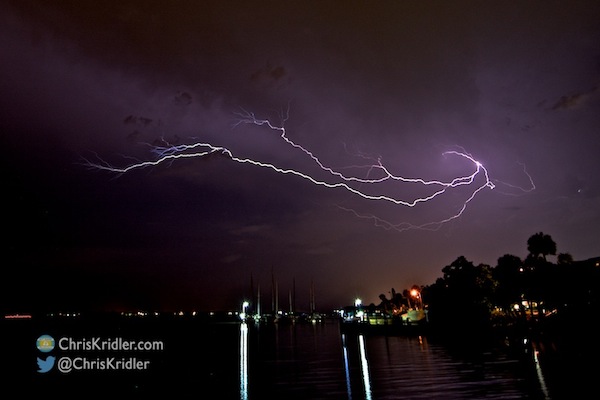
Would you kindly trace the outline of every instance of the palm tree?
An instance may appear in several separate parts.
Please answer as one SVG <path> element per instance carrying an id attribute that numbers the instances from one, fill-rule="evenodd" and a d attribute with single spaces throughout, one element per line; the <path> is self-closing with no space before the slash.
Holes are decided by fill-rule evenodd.
<path id="1" fill-rule="evenodd" d="M 539 232 L 530 237 L 527 242 L 527 248 L 529 253 L 524 262 L 527 274 L 526 293 L 529 300 L 537 303 L 538 315 L 543 316 L 543 311 L 545 306 L 552 307 L 557 301 L 557 292 L 558 272 L 555 264 L 547 261 L 546 255 L 556 255 L 556 244 L 550 235 Z"/>

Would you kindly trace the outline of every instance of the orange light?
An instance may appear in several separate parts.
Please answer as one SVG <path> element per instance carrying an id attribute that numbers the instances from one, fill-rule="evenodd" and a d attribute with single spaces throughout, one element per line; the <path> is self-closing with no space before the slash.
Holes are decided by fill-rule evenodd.
<path id="1" fill-rule="evenodd" d="M 7 319 L 28 319 L 32 318 L 32 316 L 28 314 L 12 314 L 8 315 L 5 315 L 4 318 Z"/>

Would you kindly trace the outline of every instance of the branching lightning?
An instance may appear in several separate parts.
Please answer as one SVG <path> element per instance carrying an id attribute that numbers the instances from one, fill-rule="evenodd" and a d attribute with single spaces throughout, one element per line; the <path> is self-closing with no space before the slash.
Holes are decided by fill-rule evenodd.
<path id="1" fill-rule="evenodd" d="M 462 149 L 446 151 L 441 155 L 465 160 L 472 165 L 472 171 L 468 174 L 447 180 L 428 180 L 421 178 L 405 177 L 394 174 L 379 158 L 360 157 L 368 162 L 352 167 L 368 171 L 362 175 L 354 175 L 346 174 L 325 164 L 313 152 L 288 138 L 285 126 L 289 113 L 282 116 L 280 125 L 273 124 L 269 119 L 259 119 L 253 113 L 245 111 L 237 114 L 239 118 L 233 127 L 248 124 L 266 128 L 278 133 L 280 139 L 295 151 L 301 152 L 312 164 L 317 166 L 329 179 L 321 178 L 307 172 L 292 168 L 284 168 L 273 163 L 237 156 L 228 148 L 203 142 L 196 142 L 189 144 L 172 145 L 168 143 L 159 146 L 151 145 L 151 152 L 157 157 L 152 160 L 134 162 L 122 167 L 115 166 L 99 158 L 98 161 L 84 160 L 84 164 L 90 168 L 107 171 L 118 174 L 124 174 L 135 170 L 154 167 L 163 164 L 169 164 L 179 159 L 202 158 L 215 154 L 220 154 L 235 162 L 268 169 L 281 174 L 293 175 L 316 185 L 331 189 L 340 189 L 365 200 L 407 207 L 414 207 L 421 203 L 425 203 L 445 194 L 449 190 L 461 187 L 471 188 L 466 198 L 454 213 L 443 219 L 418 225 L 407 223 L 393 224 L 374 215 L 360 214 L 352 209 L 341 206 L 338 207 L 353 214 L 358 217 L 372 220 L 376 226 L 401 231 L 412 229 L 421 229 L 434 230 L 446 223 L 460 217 L 464 212 L 471 201 L 484 189 L 494 189 L 496 185 L 490 178 L 488 170 L 470 154 Z M 409 184 L 415 184 L 427 189 L 428 193 L 422 196 L 413 198 L 404 198 L 377 191 L 379 186 L 386 182 Z M 509 185 L 524 192 L 535 189 L 530 175 L 524 170 L 531 182 L 532 188 L 528 190 Z M 506 185 L 504 182 L 495 181 Z"/>
<path id="2" fill-rule="evenodd" d="M 517 191 L 517 193 L 507 192 L 502 192 L 502 194 L 513 196 L 518 196 L 526 194 L 531 192 L 536 189 L 536 187 L 532 177 L 527 171 L 526 167 L 523 163 L 519 163 L 523 168 L 523 172 L 527 177 L 530 184 L 530 188 L 524 188 L 505 182 L 499 180 L 495 180 L 496 183 L 501 184 Z"/>

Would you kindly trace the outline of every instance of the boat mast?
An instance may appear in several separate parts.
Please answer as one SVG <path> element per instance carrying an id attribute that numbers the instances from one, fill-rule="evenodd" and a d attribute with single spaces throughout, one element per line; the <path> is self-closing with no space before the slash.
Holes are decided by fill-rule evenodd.
<path id="1" fill-rule="evenodd" d="M 309 303 L 310 301 L 309 309 L 310 307 L 310 312 L 312 315 L 315 311 L 315 302 L 314 287 L 314 283 L 312 279 L 311 280 L 310 293 L 309 297 L 310 295 Z"/>
<path id="2" fill-rule="evenodd" d="M 261 303 L 260 302 L 260 282 L 257 286 L 257 300 L 256 315 L 260 318 L 261 311 L 260 308 Z"/>
<path id="3" fill-rule="evenodd" d="M 275 318 L 277 316 L 278 312 L 278 284 L 274 276 L 273 269 L 272 272 L 272 307 L 274 314 Z"/>

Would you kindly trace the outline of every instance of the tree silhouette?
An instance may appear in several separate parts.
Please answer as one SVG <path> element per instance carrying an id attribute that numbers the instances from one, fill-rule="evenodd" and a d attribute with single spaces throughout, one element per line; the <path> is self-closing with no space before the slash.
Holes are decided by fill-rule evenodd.
<path id="1" fill-rule="evenodd" d="M 461 338 L 465 332 L 473 331 L 484 332 L 489 328 L 500 328 L 503 335 L 517 332 L 517 336 L 533 331 L 546 334 L 558 330 L 564 332 L 577 324 L 589 329 L 596 323 L 592 317 L 600 312 L 600 256 L 576 262 L 569 253 L 558 253 L 555 263 L 545 259 L 549 255 L 556 255 L 557 246 L 550 235 L 539 232 L 531 236 L 527 242 L 528 254 L 525 259 L 509 254 L 502 255 L 494 268 L 484 264 L 475 265 L 462 255 L 442 269 L 443 276 L 436 279 L 435 283 L 421 287 L 421 294 L 428 312 L 428 320 L 434 331 L 446 335 Z M 404 296 L 391 289 L 392 299 L 388 300 L 385 295 L 379 295 L 383 305 L 412 300 L 409 288 L 403 291 Z M 515 312 L 514 304 L 531 307 L 519 307 L 520 312 Z"/>
<path id="2" fill-rule="evenodd" d="M 538 232 L 530 237 L 527 242 L 527 248 L 529 253 L 524 262 L 526 279 L 527 280 L 525 293 L 527 300 L 533 302 L 537 305 L 538 315 L 543 316 L 545 306 L 552 307 L 556 302 L 557 282 L 558 276 L 555 264 L 547 261 L 547 255 L 555 255 L 557 247 L 551 236 L 542 232 Z"/>
<path id="3" fill-rule="evenodd" d="M 493 277 L 496 281 L 496 289 L 494 298 L 496 304 L 506 310 L 510 310 L 511 304 L 520 303 L 521 297 L 525 289 L 525 283 L 523 265 L 522 260 L 518 257 L 510 254 L 506 254 L 498 259 L 497 265 L 493 271 Z"/>
<path id="4" fill-rule="evenodd" d="M 574 259 L 570 253 L 559 253 L 557 257 L 557 264 L 562 265 L 569 265 L 573 264 Z"/>
<path id="5" fill-rule="evenodd" d="M 527 248 L 529 252 L 533 257 L 538 258 L 542 256 L 545 261 L 547 255 L 555 255 L 557 251 L 556 244 L 550 235 L 545 234 L 542 232 L 538 232 L 530 237 L 527 242 Z"/>
<path id="6" fill-rule="evenodd" d="M 464 257 L 460 256 L 453 262 L 442 269 L 443 277 L 438 279 L 434 285 L 423 288 L 424 297 L 428 300 L 431 319 L 444 324 L 453 324 L 454 320 L 458 318 L 462 327 L 485 324 L 489 322 L 492 307 L 491 298 L 494 291 L 495 284 L 490 266 L 483 264 L 475 265 Z"/>

